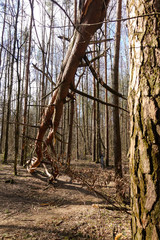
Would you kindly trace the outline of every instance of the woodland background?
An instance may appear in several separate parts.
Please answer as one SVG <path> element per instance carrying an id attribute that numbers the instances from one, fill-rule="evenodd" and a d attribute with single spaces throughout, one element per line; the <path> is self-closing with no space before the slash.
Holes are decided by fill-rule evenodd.
<path id="1" fill-rule="evenodd" d="M 128 1 L 127 6 L 125 1 L 119 0 L 54 1 L 26 0 L 3 0 L 0 4 L 0 111 L 0 139 L 1 173 L 2 177 L 1 186 L 2 201 L 0 205 L 3 218 L 6 222 L 1 226 L 4 238 L 10 231 L 13 239 L 23 239 L 25 233 L 29 239 L 71 239 L 120 239 L 129 239 L 131 234 L 129 224 L 131 214 L 132 216 L 132 239 L 158 240 L 160 236 L 159 212 L 160 200 L 160 168 L 159 97 L 160 21 L 160 5 L 158 0 L 142 1 Z M 22 212 L 13 218 L 16 206 Z M 23 216 L 27 222 L 37 220 L 33 224 L 23 224 Z M 51 220 L 52 215 L 54 219 L 47 228 L 45 224 Z M 39 214 L 42 206 L 46 206 L 43 214 Z M 26 199 L 31 204 L 22 207 Z M 45 222 L 40 220 L 45 212 Z M 129 181 L 129 162 L 130 158 L 130 184 Z M 6 207 L 12 211 L 9 215 Z M 32 220 L 28 215 L 31 210 Z M 85 217 L 90 211 L 90 218 Z M 68 216 L 71 207 L 73 212 Z M 25 184 L 29 186 L 26 192 Z M 129 98 L 129 111 L 127 104 Z M 27 167 L 28 172 L 22 167 Z M 95 219 L 91 224 L 90 219 Z M 80 209 L 77 212 L 75 206 Z M 25 215 L 21 214 L 24 209 Z M 32 175 L 33 181 L 30 185 Z M 130 210 L 131 201 L 132 214 Z"/>
<path id="2" fill-rule="evenodd" d="M 63 60 L 68 47 L 69 41 L 73 34 L 74 28 L 70 20 L 63 11 L 50 1 L 22 1 L 17 3 L 10 1 L 3 1 L 1 4 L 1 39 L 0 52 L 1 74 L 0 89 L 1 93 L 0 98 L 0 115 L 1 127 L 0 152 L 4 154 L 4 162 L 7 162 L 10 154 L 15 155 L 15 158 L 19 158 L 22 165 L 30 157 L 34 147 L 34 141 L 43 111 L 49 100 L 56 84 L 56 80 L 61 68 L 61 64 Z M 113 129 L 113 108 L 92 100 L 79 94 L 75 94 L 75 109 L 73 125 L 72 159 L 84 159 L 92 155 L 94 161 L 99 161 L 100 152 L 103 151 L 105 155 L 105 160 L 107 164 L 113 165 Z M 98 74 L 108 86 L 112 87 L 112 80 L 114 59 L 116 27 L 116 1 L 111 1 L 107 10 L 106 23 L 97 32 L 87 50 L 87 56 L 89 60 L 97 58 L 92 64 Z M 75 79 L 75 84 L 80 91 L 112 104 L 113 100 L 113 95 L 98 83 L 93 76 L 86 64 L 82 63 L 82 65 L 78 68 Z M 128 34 L 126 22 L 121 22 L 122 27 L 119 70 L 119 80 L 118 82 L 119 90 L 127 99 L 129 76 L 129 53 Z M 62 158 L 67 156 L 67 144 L 69 140 L 69 131 L 71 102 L 68 98 L 64 106 L 63 115 L 58 131 L 60 141 L 56 143 L 57 152 Z M 123 160 L 127 161 L 127 154 L 129 146 L 129 117 L 127 112 L 120 110 L 119 116 L 121 141 Z M 61 1 L 61 5 L 73 21 L 78 16 L 78 2 L 74 1 Z M 121 98 L 118 106 L 127 109 L 127 101 Z M 126 11 L 125 2 L 123 2 L 122 9 L 122 17 L 126 18 Z"/>

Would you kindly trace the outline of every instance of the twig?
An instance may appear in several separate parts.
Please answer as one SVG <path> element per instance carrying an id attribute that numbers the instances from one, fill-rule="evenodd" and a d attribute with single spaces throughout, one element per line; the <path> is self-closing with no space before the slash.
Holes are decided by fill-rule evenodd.
<path id="1" fill-rule="evenodd" d="M 91 63 L 86 55 L 83 57 L 83 58 L 88 66 L 92 74 L 99 83 L 110 92 L 115 95 L 124 99 L 127 100 L 123 95 L 117 92 L 106 84 L 102 79 L 103 78 L 99 77 L 95 70 L 92 66 Z"/>
<path id="2" fill-rule="evenodd" d="M 101 198 L 105 200 L 110 204 L 118 211 L 123 211 L 129 215 L 131 215 L 131 214 L 127 208 L 122 206 L 121 205 L 118 201 L 110 199 L 112 198 L 110 197 L 105 194 L 105 195 L 102 193 L 98 191 L 90 184 L 85 180 L 84 176 L 81 175 L 76 172 L 76 173 L 72 170 L 71 169 L 67 169 L 66 172 L 70 177 L 72 177 L 80 179 L 87 188 L 91 191 L 95 193 Z M 118 204 L 120 206 L 118 206 L 114 204 Z"/>

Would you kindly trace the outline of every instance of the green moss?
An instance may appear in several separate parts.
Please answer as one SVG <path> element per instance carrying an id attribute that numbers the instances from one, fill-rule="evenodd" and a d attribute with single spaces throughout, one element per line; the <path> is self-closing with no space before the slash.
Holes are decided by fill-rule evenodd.
<path id="1" fill-rule="evenodd" d="M 151 91 L 151 95 L 154 96 L 155 94 L 154 93 L 157 89 L 156 90 L 157 86 L 159 89 L 160 86 L 158 85 L 160 85 L 158 81 L 157 80 L 158 75 L 159 77 L 160 72 L 158 67 L 155 67 L 151 69 L 152 73 L 152 74 L 149 75 L 148 80 L 150 85 Z"/>
<path id="2" fill-rule="evenodd" d="M 153 170 L 153 174 L 154 180 L 153 178 L 154 182 L 156 180 L 157 181 L 157 171 L 159 167 L 158 164 L 158 153 L 155 152 L 154 149 L 152 149 L 151 154 L 152 160 Z M 154 178 L 156 177 L 156 179 Z"/>
<path id="3" fill-rule="evenodd" d="M 160 97 L 159 95 L 156 99 L 159 109 L 160 107 Z M 159 87 L 160 89 L 160 86 Z"/>
<path id="4" fill-rule="evenodd" d="M 158 225 L 160 221 L 160 199 L 155 205 L 154 209 L 151 214 L 151 218 L 154 225 Z"/>
<path id="5" fill-rule="evenodd" d="M 147 126 L 147 130 L 148 142 L 150 143 L 154 143 L 155 141 L 155 137 L 152 127 L 153 129 L 151 121 L 149 118 L 146 125 Z"/>
<path id="6" fill-rule="evenodd" d="M 149 223 L 151 224 L 148 224 L 147 228 L 146 226 L 146 236 L 147 238 L 145 239 L 149 239 L 147 240 L 152 239 L 153 225 L 154 224 Z"/>

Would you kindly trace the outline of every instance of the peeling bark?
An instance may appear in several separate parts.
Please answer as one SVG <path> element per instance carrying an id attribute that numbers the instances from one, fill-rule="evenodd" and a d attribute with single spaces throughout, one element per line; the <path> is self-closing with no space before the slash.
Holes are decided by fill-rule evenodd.
<path id="1" fill-rule="evenodd" d="M 129 21 L 130 58 L 131 62 L 130 71 L 129 102 L 131 125 L 130 133 L 131 133 L 130 159 L 131 181 L 131 200 L 133 213 L 132 214 L 132 235 L 133 239 L 142 240 L 156 240 L 160 239 L 160 135 L 158 130 L 160 125 L 160 61 L 159 57 L 160 49 L 160 15 L 153 15 L 153 12 L 160 12 L 160 6 L 159 1 L 152 1 L 154 0 L 144 1 L 140 0 L 138 1 L 128 1 L 128 7 L 129 17 L 138 16 L 147 14 L 148 16 L 128 20 Z"/>
<path id="2" fill-rule="evenodd" d="M 63 106 L 66 97 L 68 93 L 70 88 L 74 81 L 75 74 L 80 62 L 84 56 L 87 47 L 91 39 L 95 32 L 101 25 L 100 23 L 104 20 L 106 12 L 106 8 L 110 0 L 96 0 L 92 1 L 88 0 L 88 5 L 86 1 L 85 8 L 81 17 L 81 23 L 75 31 L 71 42 L 65 58 L 62 65 L 60 74 L 58 78 L 57 84 L 60 84 L 59 88 L 54 92 L 51 100 L 46 110 L 42 117 L 41 125 L 37 136 L 36 147 L 37 160 L 32 164 L 30 168 L 30 172 L 33 172 L 35 168 L 39 165 L 42 159 L 43 155 L 43 148 L 42 150 L 43 140 L 44 136 L 50 124 L 53 115 L 53 131 L 50 132 L 45 144 L 50 144 L 56 133 L 60 120 L 62 114 Z M 52 105 L 55 104 L 55 106 Z"/>

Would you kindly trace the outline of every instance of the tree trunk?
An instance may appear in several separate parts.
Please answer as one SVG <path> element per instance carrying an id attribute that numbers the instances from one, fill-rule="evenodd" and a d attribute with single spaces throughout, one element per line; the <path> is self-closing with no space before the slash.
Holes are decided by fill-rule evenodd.
<path id="1" fill-rule="evenodd" d="M 72 99 L 71 102 L 70 114 L 69 123 L 69 131 L 68 144 L 67 155 L 67 159 L 66 164 L 67 162 L 67 167 L 70 168 L 71 155 L 72 151 L 72 134 L 73 136 L 72 132 L 73 126 L 74 110 L 74 99 Z"/>
<path id="2" fill-rule="evenodd" d="M 78 116 L 79 118 L 78 113 L 77 104 L 78 106 L 77 100 L 75 104 L 76 104 L 76 110 L 75 108 L 76 114 L 76 122 L 77 124 L 75 124 L 76 130 L 76 158 L 78 161 L 79 157 L 79 137 L 78 124 L 79 124 L 78 121 Z"/>
<path id="3" fill-rule="evenodd" d="M 101 25 L 104 19 L 106 11 L 106 6 L 109 2 L 109 0 L 87 0 L 87 1 L 84 7 L 84 10 L 81 15 L 80 24 L 74 33 L 73 40 L 72 40 L 61 68 L 61 72 L 58 79 L 57 83 L 59 86 L 54 93 L 52 98 L 43 116 L 40 128 L 37 137 L 36 146 L 37 160 L 31 167 L 30 172 L 33 172 L 35 168 L 39 165 L 41 161 L 43 156 L 42 147 L 43 138 L 45 133 L 49 126 L 53 114 L 54 112 L 53 121 L 53 129 L 50 133 L 45 143 L 45 144 L 49 144 L 52 140 L 57 130 L 60 120 L 62 114 L 63 106 L 65 99 L 68 94 L 70 88 L 74 81 L 75 74 L 80 62 L 84 55 L 87 47 L 92 37 L 95 32 Z"/>
<path id="4" fill-rule="evenodd" d="M 15 150 L 14 167 L 14 174 L 17 175 L 17 161 L 18 157 L 19 143 L 19 118 L 20 102 L 20 88 L 21 80 L 19 72 L 19 53 L 20 51 L 19 46 L 18 46 L 17 55 L 17 74 L 18 84 L 17 101 L 16 112 L 16 116 L 15 121 L 16 119 L 15 126 Z M 16 21 L 18 21 L 19 12 L 20 6 L 20 0 L 18 0 L 17 4 L 17 8 Z M 17 41 L 17 46 L 18 44 L 18 43 Z M 17 39 L 17 36 L 16 37 Z"/>
<path id="5" fill-rule="evenodd" d="M 122 178 L 122 167 L 121 150 L 121 146 L 120 129 L 119 110 L 118 108 L 113 108 L 113 151 L 115 167 L 115 177 L 118 178 Z M 113 89 L 118 92 L 118 87 L 119 83 L 118 79 L 119 71 L 119 60 L 120 44 L 121 24 L 120 20 L 119 22 L 118 20 L 116 27 L 115 54 L 114 58 L 113 75 Z M 121 19 L 122 0 L 117 0 L 117 19 Z M 119 100 L 117 96 L 115 94 L 113 97 L 113 104 L 118 106 L 119 104 Z M 120 187 L 116 186 L 118 187 L 117 189 Z"/>
<path id="6" fill-rule="evenodd" d="M 160 96 L 160 18 L 160 14 L 155 14 L 160 12 L 160 1 L 144 1 L 140 0 L 135 2 L 131 1 L 128 1 L 128 7 L 129 17 L 148 15 L 144 17 L 129 19 L 129 30 L 130 52 L 131 65 L 130 70 L 129 102 L 130 114 L 130 132 L 131 136 L 130 155 L 131 183 L 132 222 L 132 233 L 133 239 L 142 240 L 156 240 L 160 239 Z"/>
<path id="7" fill-rule="evenodd" d="M 3 24 L 1 36 L 1 40 L 0 55 L 0 65 L 1 67 L 2 59 L 2 53 L 4 38 L 5 29 L 6 21 L 6 14 L 7 16 L 6 11 L 7 1 L 5 0 L 4 7 L 4 13 L 3 20 L 4 18 L 3 23 Z M 0 84 L 1 86 L 1 81 Z"/>
<path id="8" fill-rule="evenodd" d="M 106 167 L 109 166 L 109 114 L 108 107 L 106 104 L 105 109 L 105 159 Z M 105 80 L 106 86 L 108 82 L 107 75 L 107 50 L 105 53 L 104 59 L 105 57 Z M 105 101 L 108 102 L 108 92 L 109 91 L 105 90 Z M 107 39 L 107 24 L 105 21 L 105 38 Z M 106 42 L 105 40 L 104 45 L 105 51 L 107 48 L 107 41 Z"/>
<path id="9" fill-rule="evenodd" d="M 27 115 L 27 110 L 28 94 L 29 77 L 30 69 L 30 63 L 31 47 L 32 33 L 32 29 L 33 13 L 33 8 L 34 0 L 32 0 L 31 5 L 31 17 L 30 22 L 29 37 L 29 41 L 27 61 L 26 71 L 25 80 L 25 91 L 24 108 L 23 123 L 22 138 L 22 143 L 21 160 L 21 165 L 25 164 L 24 163 L 26 152 L 25 154 L 26 142 L 26 136 L 25 138 L 26 132 Z"/>
<path id="10" fill-rule="evenodd" d="M 4 133 L 5 117 L 5 111 L 6 99 L 7 85 L 7 81 L 5 81 L 4 90 L 3 90 L 4 92 L 2 110 L 2 115 L 1 126 L 1 130 L 0 145 L 0 153 L 2 153 L 3 145 Z M 6 60 L 5 75 L 5 79 L 7 79 L 8 71 L 8 66 L 6 65 L 9 65 L 9 61 L 7 60 Z M 7 53 L 7 58 L 5 59 L 9 59 L 9 53 Z"/>
<path id="11" fill-rule="evenodd" d="M 93 101 L 93 105 L 92 114 L 93 115 L 92 120 L 92 161 L 95 162 L 96 162 L 96 101 Z M 93 94 L 95 98 L 96 96 L 96 87 L 95 78 L 93 75 Z M 95 50 L 96 52 L 95 43 L 93 46 L 93 58 L 95 58 Z M 96 65 L 95 61 L 94 64 L 94 70 L 96 66 Z M 95 38 L 94 39 L 95 41 Z"/>
<path id="12" fill-rule="evenodd" d="M 86 133 L 86 123 L 85 125 L 86 121 L 85 106 L 85 99 L 82 95 L 82 107 L 81 105 L 82 111 L 82 125 L 84 140 L 84 150 L 83 148 L 84 153 L 83 155 L 85 160 L 86 158 L 87 152 L 87 148 Z M 82 92 L 84 92 L 84 79 L 82 79 Z"/>
<path id="13" fill-rule="evenodd" d="M 3 163 L 7 163 L 8 161 L 8 150 L 9 146 L 8 142 L 9 138 L 9 124 L 11 112 L 11 104 L 12 92 L 14 76 L 14 67 L 16 52 L 17 33 L 18 22 L 19 10 L 19 3 L 18 1 L 17 9 L 16 18 L 14 26 L 14 33 L 13 48 L 11 64 L 11 69 L 10 76 L 8 76 L 8 78 L 10 77 L 10 79 L 8 91 L 8 95 L 7 112 L 7 121 L 6 132 L 5 149 L 4 158 Z M 11 35 L 11 32 L 8 34 Z M 11 31 L 10 27 L 9 30 L 10 31 Z"/>
<path id="14" fill-rule="evenodd" d="M 99 163 L 101 152 L 101 147 L 100 132 L 100 105 L 98 101 L 96 103 L 96 121 L 97 119 L 96 124 L 96 163 Z M 100 93 L 100 85 L 98 81 L 97 80 L 96 89 L 96 95 L 97 99 L 99 99 Z M 97 74 L 100 75 L 100 62 L 98 58 L 97 63 Z M 100 53 L 100 47 L 99 43 L 96 47 L 96 49 L 99 56 Z"/>

